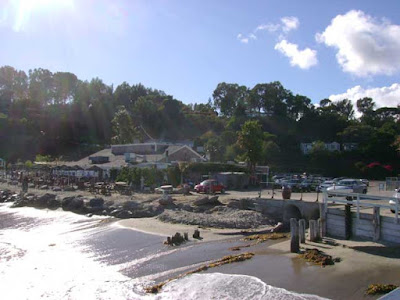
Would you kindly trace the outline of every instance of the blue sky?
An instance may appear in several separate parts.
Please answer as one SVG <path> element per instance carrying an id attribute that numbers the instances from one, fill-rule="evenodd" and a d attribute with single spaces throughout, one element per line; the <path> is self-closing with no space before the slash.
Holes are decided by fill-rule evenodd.
<path id="1" fill-rule="evenodd" d="M 129 0 L 0 0 L 0 65 L 8 65 L 27 71 L 32 68 L 41 67 L 56 71 L 67 71 L 75 73 L 80 79 L 100 78 L 115 87 L 124 81 L 132 84 L 140 82 L 147 86 L 163 90 L 185 103 L 206 102 L 219 82 L 237 83 L 251 87 L 258 83 L 279 81 L 292 92 L 308 96 L 315 104 L 327 96 L 336 101 L 344 98 L 357 99 L 366 96 L 372 96 L 379 106 L 397 106 L 400 102 L 400 6 L 398 1 L 255 1 Z"/>

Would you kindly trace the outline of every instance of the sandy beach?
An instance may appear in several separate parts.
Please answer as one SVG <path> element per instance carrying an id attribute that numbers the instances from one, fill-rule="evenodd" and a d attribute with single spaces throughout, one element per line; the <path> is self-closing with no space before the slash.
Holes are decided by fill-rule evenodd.
<path id="1" fill-rule="evenodd" d="M 240 252 L 248 251 L 256 254 L 252 260 L 237 264 L 220 267 L 207 272 L 219 272 L 233 274 L 243 274 L 257 277 L 271 285 L 306 294 L 314 294 L 331 299 L 377 299 L 381 296 L 369 296 L 365 294 L 368 284 L 391 284 L 400 285 L 400 247 L 393 245 L 385 245 L 368 241 L 352 241 L 327 238 L 322 242 L 316 243 L 307 240 L 305 244 L 301 244 L 301 250 L 316 248 L 333 257 L 341 260 L 334 265 L 322 267 L 305 261 L 289 251 L 290 247 L 290 240 L 271 241 L 247 248 Z M 144 232 L 164 236 L 171 235 L 177 232 L 193 232 L 198 226 L 165 223 L 152 218 L 120 220 L 119 225 Z M 244 236 L 237 230 L 228 229 L 200 228 L 200 232 L 204 239 L 200 241 L 191 239 L 193 243 L 231 240 L 233 246 L 247 244 L 240 239 Z"/>

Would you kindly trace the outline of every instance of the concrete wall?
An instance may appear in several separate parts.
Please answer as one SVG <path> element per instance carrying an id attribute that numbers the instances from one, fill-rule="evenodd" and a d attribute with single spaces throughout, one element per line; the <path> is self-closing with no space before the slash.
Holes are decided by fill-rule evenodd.
<path id="1" fill-rule="evenodd" d="M 277 220 L 282 221 L 285 223 L 290 221 L 290 218 L 295 218 L 299 219 L 303 218 L 307 220 L 317 220 L 320 216 L 320 207 L 319 203 L 312 202 L 308 202 L 297 200 L 286 200 L 264 199 L 254 199 L 254 206 L 256 210 L 261 212 L 266 215 L 272 217 Z"/>
<path id="2" fill-rule="evenodd" d="M 380 216 L 380 221 L 377 225 L 373 220 L 373 215 L 371 214 L 360 213 L 360 217 L 358 220 L 356 213 L 352 212 L 351 215 L 351 237 L 355 237 L 368 240 L 376 240 L 377 238 L 381 241 L 388 242 L 400 243 L 400 224 L 397 224 L 395 217 Z M 335 208 L 329 208 L 326 218 L 326 235 L 332 237 L 342 238 L 342 239 L 346 238 L 345 223 L 345 212 L 343 209 Z"/>

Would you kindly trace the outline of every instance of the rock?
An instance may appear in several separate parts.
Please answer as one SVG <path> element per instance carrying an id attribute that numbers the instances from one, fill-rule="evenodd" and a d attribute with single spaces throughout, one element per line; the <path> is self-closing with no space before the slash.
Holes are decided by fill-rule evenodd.
<path id="1" fill-rule="evenodd" d="M 123 203 L 122 207 L 127 210 L 131 210 L 136 209 L 142 205 L 138 202 L 134 201 L 127 201 Z"/>
<path id="2" fill-rule="evenodd" d="M 122 209 L 116 209 L 110 213 L 111 216 L 115 216 L 114 217 L 123 219 L 132 218 L 133 215 L 131 211 Z"/>
<path id="3" fill-rule="evenodd" d="M 104 206 L 106 207 L 110 207 L 114 205 L 114 201 L 112 200 L 107 200 L 106 202 L 105 200 Z"/>
<path id="4" fill-rule="evenodd" d="M 75 191 L 76 190 L 74 186 L 66 186 L 65 188 L 64 186 L 64 191 Z"/>
<path id="5" fill-rule="evenodd" d="M 20 198 L 19 196 L 19 198 L 15 200 L 11 207 L 12 208 L 22 207 L 27 206 L 27 199 L 25 198 Z"/>
<path id="6" fill-rule="evenodd" d="M 193 237 L 193 238 L 197 239 L 200 239 L 200 231 L 196 229 L 194 232 Z"/>
<path id="7" fill-rule="evenodd" d="M 231 200 L 227 205 L 227 207 L 232 208 L 238 209 L 240 205 L 239 206 L 239 201 L 237 200 Z"/>
<path id="8" fill-rule="evenodd" d="M 40 208 L 44 208 L 48 207 L 48 203 L 52 203 L 56 198 L 56 195 L 54 194 L 47 193 L 43 195 L 39 197 L 38 197 L 34 203 L 34 206 Z M 54 205 L 53 203 L 52 205 Z"/>
<path id="9" fill-rule="evenodd" d="M 172 197 L 168 195 L 167 197 L 162 197 L 158 199 L 159 204 L 166 206 L 172 204 L 173 204 L 173 199 Z"/>
<path id="10" fill-rule="evenodd" d="M 191 212 L 193 211 L 193 207 L 192 206 L 188 204 L 183 204 L 181 203 L 177 205 L 178 208 L 182 210 Z"/>
<path id="11" fill-rule="evenodd" d="M 45 190 L 49 189 L 48 185 L 43 185 L 38 188 L 41 190 Z"/>
<path id="12" fill-rule="evenodd" d="M 102 208 L 104 204 L 104 199 L 102 198 L 92 198 L 91 200 L 90 198 L 89 205 L 91 207 Z"/>
<path id="13" fill-rule="evenodd" d="M 47 205 L 48 208 L 51 209 L 59 209 L 57 208 L 61 207 L 61 201 L 56 198 L 48 200 Z"/>
<path id="14" fill-rule="evenodd" d="M 218 201 L 218 196 L 214 196 L 210 197 L 206 196 L 200 196 L 192 203 L 197 206 L 206 205 L 221 205 L 222 203 Z"/>
<path id="15" fill-rule="evenodd" d="M 58 192 L 62 191 L 61 187 L 57 186 L 56 186 L 52 188 L 53 191 L 57 191 Z"/>
<path id="16" fill-rule="evenodd" d="M 78 212 L 83 210 L 84 206 L 84 202 L 83 198 L 79 197 L 67 197 L 63 199 L 61 205 L 64 211 L 71 211 Z"/>
<path id="17" fill-rule="evenodd" d="M 89 213 L 85 215 L 88 217 L 92 217 L 93 215 L 93 213 Z"/>

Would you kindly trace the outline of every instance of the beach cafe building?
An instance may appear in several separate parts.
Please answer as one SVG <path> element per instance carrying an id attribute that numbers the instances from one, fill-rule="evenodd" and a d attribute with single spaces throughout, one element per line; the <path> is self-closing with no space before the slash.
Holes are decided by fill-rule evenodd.
<path id="1" fill-rule="evenodd" d="M 52 174 L 56 176 L 72 177 L 83 178 L 83 177 L 90 178 L 102 178 L 103 176 L 104 170 L 101 168 L 97 166 L 92 166 L 86 169 L 83 168 L 77 165 L 73 166 L 69 166 L 64 165 L 60 166 L 57 166 L 52 169 Z"/>

